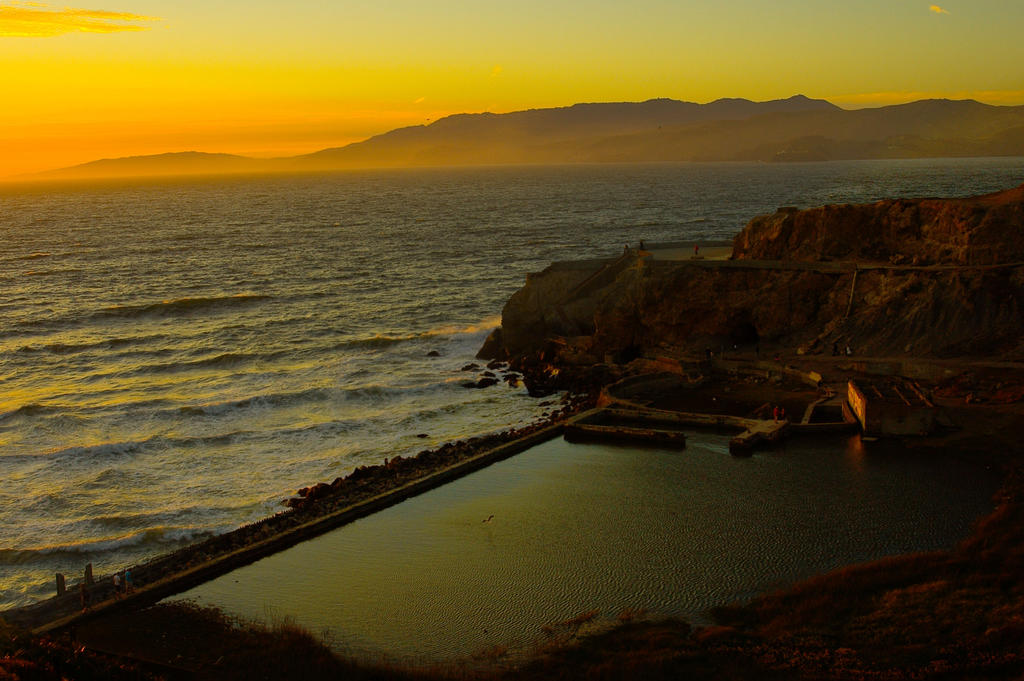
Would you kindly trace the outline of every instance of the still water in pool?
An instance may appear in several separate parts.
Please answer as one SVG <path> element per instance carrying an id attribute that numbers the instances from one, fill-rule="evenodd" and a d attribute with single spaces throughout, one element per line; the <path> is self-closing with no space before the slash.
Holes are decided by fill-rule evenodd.
<path id="1" fill-rule="evenodd" d="M 629 607 L 701 621 L 703 611 L 846 564 L 906 552 L 949 548 L 967 534 L 973 521 L 989 509 L 998 478 L 988 470 L 957 460 L 916 454 L 859 440 L 791 440 L 785 447 L 743 459 L 728 455 L 728 436 L 700 433 L 681 451 L 551 441 L 433 491 L 238 570 L 179 596 L 259 620 L 288 616 L 315 632 L 328 630 L 334 646 L 343 652 L 417 660 L 435 660 L 468 655 L 494 645 L 527 646 L 543 637 L 542 627 L 596 609 L 611 619 Z"/>

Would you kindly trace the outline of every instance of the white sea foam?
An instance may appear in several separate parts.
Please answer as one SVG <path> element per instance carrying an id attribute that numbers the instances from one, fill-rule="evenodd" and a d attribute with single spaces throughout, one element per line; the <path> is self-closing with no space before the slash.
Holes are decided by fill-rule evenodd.
<path id="1" fill-rule="evenodd" d="M 104 554 L 119 550 L 147 544 L 153 544 L 163 546 L 185 542 L 212 535 L 220 531 L 226 531 L 233 528 L 228 526 L 220 528 L 159 527 L 147 528 L 121 536 L 96 538 L 85 541 L 51 545 L 22 549 L 0 549 L 0 565 L 21 564 L 28 563 L 40 556 L 58 556 L 62 554 Z"/>

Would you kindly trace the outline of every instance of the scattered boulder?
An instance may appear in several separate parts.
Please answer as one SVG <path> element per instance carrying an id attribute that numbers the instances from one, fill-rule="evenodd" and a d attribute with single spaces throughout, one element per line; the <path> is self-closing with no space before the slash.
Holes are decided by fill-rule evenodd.
<path id="1" fill-rule="evenodd" d="M 436 350 L 432 350 L 428 352 L 426 356 L 429 357 L 440 357 L 440 352 Z"/>
<path id="2" fill-rule="evenodd" d="M 349 474 L 348 479 L 354 481 L 366 478 L 372 475 L 377 466 L 372 467 L 363 465 L 357 467 Z"/>
<path id="3" fill-rule="evenodd" d="M 307 488 L 307 494 L 305 496 L 306 500 L 314 500 L 324 496 L 329 493 L 331 486 L 326 483 L 321 483 L 316 484 L 309 488 Z"/>
<path id="4" fill-rule="evenodd" d="M 499 359 L 507 356 L 501 326 L 491 332 L 476 356 L 479 359 Z"/>

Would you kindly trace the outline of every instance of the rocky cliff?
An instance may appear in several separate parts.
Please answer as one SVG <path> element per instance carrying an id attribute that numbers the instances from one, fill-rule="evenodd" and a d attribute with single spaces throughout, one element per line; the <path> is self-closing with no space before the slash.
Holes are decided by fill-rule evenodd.
<path id="1" fill-rule="evenodd" d="M 661 261 L 633 253 L 602 263 L 558 263 L 528 278 L 525 286 L 511 297 L 503 311 L 502 326 L 481 352 L 484 356 L 508 358 L 524 365 L 539 361 L 564 368 L 646 355 L 697 353 L 732 345 L 769 352 L 829 352 L 834 343 L 858 355 L 886 357 L 1024 357 L 1024 267 L 1017 265 L 1024 260 L 1024 186 L 1006 192 L 968 199 L 895 200 L 863 205 L 828 206 L 802 211 L 784 209 L 773 215 L 754 218 L 735 239 L 732 259 L 720 262 L 691 260 Z"/>
<path id="2" fill-rule="evenodd" d="M 803 211 L 781 209 L 773 215 L 754 218 L 734 241 L 734 258 L 746 259 L 815 261 L 848 260 L 928 265 L 933 264 L 981 265 L 1024 261 L 1024 188 L 1017 188 L 984 196 L 959 199 L 888 200 L 866 205 L 831 205 Z"/>

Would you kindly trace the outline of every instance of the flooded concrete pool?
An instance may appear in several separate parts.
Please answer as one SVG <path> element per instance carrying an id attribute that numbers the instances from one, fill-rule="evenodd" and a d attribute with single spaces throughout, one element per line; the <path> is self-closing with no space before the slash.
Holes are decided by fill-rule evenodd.
<path id="1" fill-rule="evenodd" d="M 742 459 L 728 455 L 728 436 L 697 432 L 684 451 L 551 441 L 415 498 L 240 569 L 178 596 L 256 619 L 289 616 L 315 632 L 329 630 L 334 647 L 349 653 L 429 661 L 464 655 L 495 645 L 526 646 L 542 637 L 541 627 L 596 608 L 609 618 L 631 607 L 698 620 L 707 608 L 745 598 L 842 565 L 893 554 L 950 547 L 967 534 L 974 519 L 989 510 L 998 479 L 985 469 L 952 459 L 917 455 L 890 447 L 861 445 L 860 440 L 790 441 L 785 447 Z"/>

